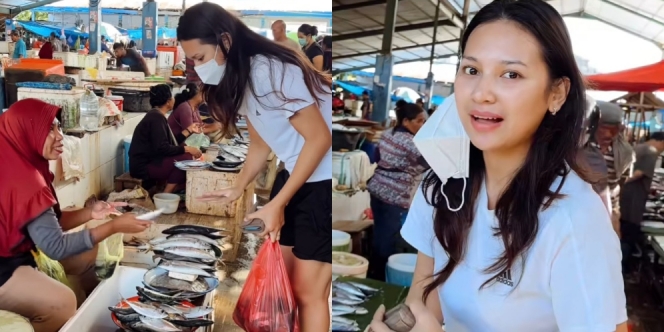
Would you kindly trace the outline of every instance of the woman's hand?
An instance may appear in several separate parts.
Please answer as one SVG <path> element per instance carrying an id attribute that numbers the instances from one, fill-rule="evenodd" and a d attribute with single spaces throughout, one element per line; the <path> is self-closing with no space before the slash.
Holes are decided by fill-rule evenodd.
<path id="1" fill-rule="evenodd" d="M 197 198 L 198 200 L 203 201 L 209 202 L 213 201 L 217 202 L 221 204 L 228 204 L 233 202 L 240 198 L 243 194 L 244 190 L 241 188 L 236 187 L 232 187 L 216 191 L 208 192 Z"/>
<path id="2" fill-rule="evenodd" d="M 272 242 L 279 241 L 280 237 L 280 231 L 284 224 L 284 206 L 273 202 L 267 204 L 262 208 L 255 212 L 250 214 L 245 217 L 245 222 L 254 219 L 259 219 L 263 221 L 265 225 L 265 231 L 258 236 L 269 238 Z"/>
<path id="3" fill-rule="evenodd" d="M 416 323 L 412 330 L 412 331 L 423 332 L 442 332 L 442 324 L 437 319 L 421 301 L 415 301 L 408 306 L 415 318 Z M 383 323 L 385 312 L 385 308 L 382 304 L 377 310 L 370 325 L 369 331 L 378 332 L 393 332 Z"/>
<path id="4" fill-rule="evenodd" d="M 185 146 L 185 152 L 190 154 L 195 158 L 197 159 L 201 157 L 202 155 L 202 153 L 198 148 L 189 146 Z"/>
<path id="5" fill-rule="evenodd" d="M 190 133 L 194 134 L 194 133 L 198 134 L 201 133 L 201 125 L 198 123 L 192 123 L 187 129 Z"/>
<path id="6" fill-rule="evenodd" d="M 132 213 L 126 213 L 113 219 L 110 223 L 112 223 L 112 228 L 114 233 L 123 233 L 128 234 L 139 233 L 143 231 L 149 227 L 152 223 L 152 221 L 148 221 L 140 220 L 136 219 L 136 215 Z"/>
<path id="7" fill-rule="evenodd" d="M 103 201 L 97 201 L 92 207 L 91 214 L 91 218 L 97 220 L 107 219 L 111 215 L 121 215 L 122 213 L 116 209 L 119 207 L 123 207 L 129 205 L 124 202 L 114 202 L 110 203 Z"/>

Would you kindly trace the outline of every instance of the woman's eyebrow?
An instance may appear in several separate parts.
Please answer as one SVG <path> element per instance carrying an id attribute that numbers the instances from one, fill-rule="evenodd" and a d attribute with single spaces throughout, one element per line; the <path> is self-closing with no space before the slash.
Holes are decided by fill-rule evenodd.
<path id="1" fill-rule="evenodd" d="M 528 66 L 523 62 L 519 60 L 503 60 L 500 62 L 506 65 L 520 65 L 526 67 Z M 477 59 L 477 58 L 470 56 L 462 56 L 463 59 L 474 62 L 479 62 Z"/>

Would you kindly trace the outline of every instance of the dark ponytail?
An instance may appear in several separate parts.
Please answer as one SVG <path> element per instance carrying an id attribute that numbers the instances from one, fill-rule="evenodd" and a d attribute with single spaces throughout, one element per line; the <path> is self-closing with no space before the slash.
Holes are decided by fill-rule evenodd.
<path id="1" fill-rule="evenodd" d="M 405 103 L 400 105 L 395 111 L 397 120 L 396 126 L 393 129 L 393 133 L 399 128 L 403 128 L 403 121 L 407 119 L 411 120 L 415 119 L 418 115 L 424 111 L 419 105 L 410 103 Z"/>
<path id="2" fill-rule="evenodd" d="M 181 104 L 190 100 L 196 96 L 199 92 L 199 88 L 198 84 L 194 83 L 188 83 L 183 91 L 175 95 L 175 101 L 173 109 L 175 110 Z"/>
<path id="3" fill-rule="evenodd" d="M 318 28 L 315 26 L 314 26 L 307 24 L 303 24 L 298 28 L 298 32 L 300 32 L 304 34 L 305 35 L 317 36 L 318 34 Z"/>

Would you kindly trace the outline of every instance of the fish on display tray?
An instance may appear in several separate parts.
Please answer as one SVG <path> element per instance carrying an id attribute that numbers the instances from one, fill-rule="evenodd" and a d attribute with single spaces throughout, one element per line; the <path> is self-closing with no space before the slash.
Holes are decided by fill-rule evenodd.
<path id="1" fill-rule="evenodd" d="M 363 284 L 352 282 L 333 281 L 332 313 L 332 330 L 341 332 L 350 331 L 360 331 L 359 324 L 355 321 L 343 316 L 350 315 L 365 315 L 369 313 L 367 309 L 361 306 L 373 296 L 381 291 L 374 288 Z"/>
<path id="2" fill-rule="evenodd" d="M 188 301 L 201 298 L 213 291 L 220 285 L 216 275 L 217 266 L 222 256 L 220 240 L 228 235 L 227 230 L 195 225 L 177 225 L 164 230 L 162 236 L 145 241 L 133 239 L 127 245 L 134 246 L 140 251 L 152 252 L 154 261 L 158 261 L 157 267 L 148 270 L 143 277 L 143 287 L 136 287 L 137 296 L 121 301 L 117 306 L 108 308 L 116 325 L 127 331 L 142 332 L 191 332 L 214 324 L 212 319 L 213 309 L 209 307 L 196 307 Z"/>

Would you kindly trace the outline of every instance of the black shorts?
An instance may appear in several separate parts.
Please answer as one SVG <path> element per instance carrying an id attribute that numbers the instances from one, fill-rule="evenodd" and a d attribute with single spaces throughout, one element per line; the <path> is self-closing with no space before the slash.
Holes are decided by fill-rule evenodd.
<path id="1" fill-rule="evenodd" d="M 332 263 L 332 202 L 331 179 L 315 182 L 305 183 L 290 200 L 284 211 L 284 218 L 285 224 L 281 230 L 280 245 L 292 247 L 294 256 L 302 260 L 313 260 L 325 263 Z M 289 172 L 283 169 L 276 176 L 270 197 L 271 200 L 276 196 L 289 178 Z"/>

